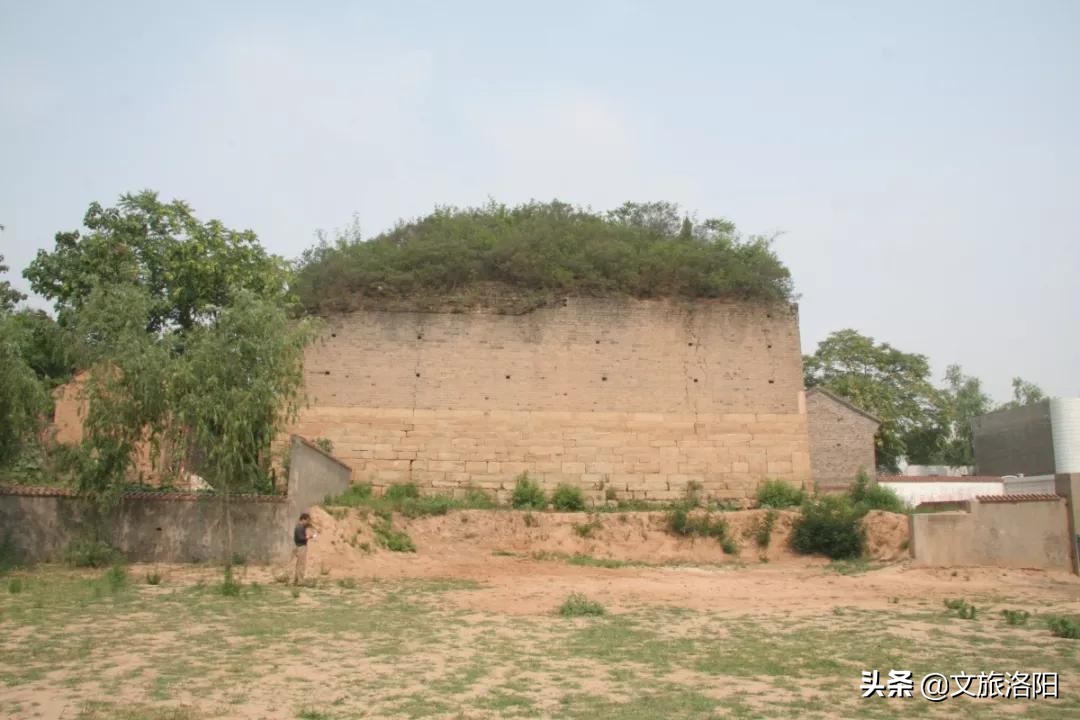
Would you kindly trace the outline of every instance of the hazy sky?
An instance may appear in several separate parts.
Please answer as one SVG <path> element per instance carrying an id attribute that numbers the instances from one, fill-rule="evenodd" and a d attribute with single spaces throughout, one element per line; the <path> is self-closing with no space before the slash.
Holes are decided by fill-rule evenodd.
<path id="1" fill-rule="evenodd" d="M 0 251 L 17 273 L 62 229 L 77 228 L 88 204 L 147 187 L 191 203 L 200 216 L 255 230 L 270 250 L 293 258 L 312 242 L 314 229 L 344 226 L 355 213 L 367 235 L 443 204 L 560 199 L 605 210 L 627 200 L 671 199 L 704 216 L 727 216 L 748 233 L 783 233 L 776 246 L 800 292 L 802 339 L 808 352 L 828 333 L 847 326 L 931 358 L 938 376 L 951 361 L 980 377 L 996 400 L 1006 399 L 1013 374 L 1040 383 L 1051 395 L 1080 395 L 1080 2 L 552 2 L 350 2 L 290 3 L 0 2 L 0 225 Z"/>

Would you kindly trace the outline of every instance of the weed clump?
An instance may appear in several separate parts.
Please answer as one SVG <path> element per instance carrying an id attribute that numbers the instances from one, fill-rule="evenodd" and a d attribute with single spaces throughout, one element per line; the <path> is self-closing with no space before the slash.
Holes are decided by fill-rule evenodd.
<path id="1" fill-rule="evenodd" d="M 778 509 L 801 506 L 805 500 L 806 495 L 803 489 L 794 487 L 789 483 L 779 479 L 774 479 L 766 481 L 759 486 L 756 495 L 757 502 L 760 507 Z"/>
<path id="2" fill-rule="evenodd" d="M 1080 621 L 1070 617 L 1056 616 L 1048 619 L 1048 626 L 1051 632 L 1054 636 L 1068 639 L 1080 639 Z"/>
<path id="3" fill-rule="evenodd" d="M 217 586 L 217 591 L 222 595 L 228 597 L 237 597 L 241 594 L 242 584 L 235 576 L 231 565 L 227 565 L 224 570 L 222 583 Z"/>
<path id="4" fill-rule="evenodd" d="M 892 488 L 885 487 L 872 480 L 865 471 L 860 471 L 856 480 L 848 492 L 850 499 L 861 517 L 871 510 L 879 510 L 896 513 L 904 513 L 909 509 Z"/>
<path id="5" fill-rule="evenodd" d="M 580 511 L 584 510 L 586 506 L 584 495 L 579 487 L 564 483 L 557 486 L 552 495 L 552 504 L 556 510 L 569 512 Z"/>
<path id="6" fill-rule="evenodd" d="M 67 563 L 77 568 L 101 568 L 115 563 L 119 555 L 118 551 L 106 542 L 98 538 L 85 537 L 72 540 L 64 549 L 64 558 Z"/>
<path id="7" fill-rule="evenodd" d="M 21 578 L 10 578 L 8 582 L 8 592 L 11 594 L 18 594 L 22 592 L 23 588 L 23 584 Z"/>
<path id="8" fill-rule="evenodd" d="M 775 509 L 770 508 L 763 517 L 759 519 L 754 532 L 755 540 L 759 548 L 766 549 L 771 541 L 771 536 L 778 514 Z"/>
<path id="9" fill-rule="evenodd" d="M 563 602 L 558 611 L 561 616 L 567 617 L 590 616 L 600 616 L 605 614 L 605 609 L 600 603 L 588 600 L 585 595 L 578 593 L 573 593 Z"/>
<path id="10" fill-rule="evenodd" d="M 865 540 L 860 524 L 861 516 L 845 496 L 821 496 L 808 501 L 802 506 L 802 514 L 794 526 L 791 539 L 792 545 L 796 551 L 806 554 L 822 554 L 835 560 L 859 557 L 863 552 Z"/>
<path id="11" fill-rule="evenodd" d="M 603 527 L 601 523 L 597 520 L 591 520 L 587 523 L 574 524 L 573 526 L 576 533 L 579 537 L 586 538 L 592 538 L 595 532 Z"/>
<path id="12" fill-rule="evenodd" d="M 156 571 L 152 571 L 145 574 L 145 580 L 147 584 L 155 586 L 160 585 L 162 578 L 161 574 Z"/>
<path id="13" fill-rule="evenodd" d="M 512 507 L 516 509 L 522 509 L 543 510 L 547 505 L 547 498 L 539 483 L 531 479 L 524 471 L 517 479 L 511 498 Z"/>
<path id="14" fill-rule="evenodd" d="M 684 507 L 677 507 L 667 513 L 666 520 L 669 531 L 676 535 L 684 537 L 712 537 L 723 543 L 727 535 L 727 523 L 721 518 L 713 518 L 710 513 L 694 516 Z"/>
<path id="15" fill-rule="evenodd" d="M 972 620 L 976 619 L 977 613 L 977 607 L 968 603 L 962 599 L 948 599 L 943 602 L 947 609 L 957 617 L 964 619 Z"/>
<path id="16" fill-rule="evenodd" d="M 1006 623 L 1011 626 L 1017 626 L 1026 625 L 1030 615 L 1028 612 L 1020 610 L 1004 609 L 1002 613 Z"/>
<path id="17" fill-rule="evenodd" d="M 383 519 L 382 521 L 373 525 L 373 532 L 378 543 L 388 550 L 395 552 L 415 552 L 416 550 L 414 543 L 406 532 L 393 529 L 390 519 Z"/>

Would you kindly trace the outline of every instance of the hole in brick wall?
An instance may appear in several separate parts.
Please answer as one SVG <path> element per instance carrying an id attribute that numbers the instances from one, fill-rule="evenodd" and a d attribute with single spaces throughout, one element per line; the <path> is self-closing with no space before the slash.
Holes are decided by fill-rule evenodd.
<path id="1" fill-rule="evenodd" d="M 331 337 L 334 338 L 336 338 L 336 333 L 331 333 Z"/>
<path id="2" fill-rule="evenodd" d="M 775 381 L 773 379 L 769 379 L 768 382 L 770 384 L 774 384 Z"/>
<path id="3" fill-rule="evenodd" d="M 416 372 L 415 375 L 418 378 L 422 375 L 418 372 Z"/>
<path id="4" fill-rule="evenodd" d="M 772 314 L 767 312 L 766 317 L 771 319 L 772 318 Z"/>
<path id="5" fill-rule="evenodd" d="M 767 349 L 772 349 L 773 345 L 770 343 L 768 344 L 767 345 Z"/>
<path id="6" fill-rule="evenodd" d="M 694 383 L 698 383 L 699 382 L 698 378 L 694 378 L 693 381 Z"/>
<path id="7" fill-rule="evenodd" d="M 417 338 L 418 340 L 422 340 L 423 338 L 423 334 L 417 334 Z"/>
<path id="8" fill-rule="evenodd" d="M 600 344 L 600 340 L 595 340 L 595 344 Z"/>
<path id="9" fill-rule="evenodd" d="M 509 380 L 512 377 L 508 374 L 506 374 L 505 377 L 505 379 Z"/>
<path id="10" fill-rule="evenodd" d="M 687 345 L 691 347 L 695 344 L 692 342 L 688 342 Z"/>
<path id="11" fill-rule="evenodd" d="M 324 373 L 324 375 L 329 376 L 331 374 L 329 370 L 325 370 Z"/>
<path id="12" fill-rule="evenodd" d="M 608 378 L 606 377 L 608 376 L 602 376 L 602 381 L 604 381 L 606 382 Z"/>

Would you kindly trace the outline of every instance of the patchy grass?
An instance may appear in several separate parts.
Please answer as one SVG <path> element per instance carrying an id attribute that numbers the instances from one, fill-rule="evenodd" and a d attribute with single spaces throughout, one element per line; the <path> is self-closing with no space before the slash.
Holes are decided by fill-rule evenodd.
<path id="1" fill-rule="evenodd" d="M 599 616 L 605 614 L 605 609 L 600 603 L 588 600 L 583 594 L 575 593 L 569 596 L 558 609 L 559 614 L 565 617 L 590 616 Z"/>
<path id="2" fill-rule="evenodd" d="M 325 583 L 299 590 L 274 583 L 260 587 L 246 577 L 240 601 L 217 592 L 221 568 L 170 574 L 168 584 L 155 587 L 139 582 L 113 587 L 106 572 L 44 568 L 15 572 L 22 592 L 0 596 L 0 717 L 31 716 L 34 701 L 55 703 L 59 715 L 87 720 L 206 720 L 224 717 L 479 717 L 642 718 L 935 717 L 939 711 L 960 718 L 997 718 L 1020 709 L 1026 718 L 1080 717 L 1080 697 L 1064 684 L 1058 701 L 948 700 L 942 711 L 920 699 L 872 702 L 859 698 L 858 686 L 862 670 L 909 669 L 918 678 L 930 672 L 1058 671 L 1063 679 L 1080 674 L 1076 643 L 1051 637 L 1042 621 L 1013 626 L 1002 623 L 1001 609 L 1022 606 L 1009 598 L 968 597 L 987 610 L 960 624 L 926 603 L 889 604 L 887 611 L 845 607 L 842 612 L 790 616 L 782 611 L 755 615 L 654 605 L 630 605 L 601 615 L 588 597 L 571 598 L 569 618 L 458 609 L 448 593 L 487 592 L 482 586 L 463 580 L 381 580 Z M 582 555 L 570 561 L 591 567 L 595 561 Z M 1041 616 L 1066 621 L 1077 627 L 1075 616 Z"/>

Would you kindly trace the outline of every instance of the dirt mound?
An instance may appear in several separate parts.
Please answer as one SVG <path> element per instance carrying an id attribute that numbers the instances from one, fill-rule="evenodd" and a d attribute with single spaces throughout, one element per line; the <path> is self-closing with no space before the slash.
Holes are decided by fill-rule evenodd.
<path id="1" fill-rule="evenodd" d="M 907 515 L 877 510 L 872 510 L 862 519 L 862 526 L 865 532 L 867 544 L 866 549 L 867 556 L 876 560 L 895 560 L 909 557 L 910 530 L 909 519 Z"/>
<path id="2" fill-rule="evenodd" d="M 416 547 L 416 553 L 389 552 L 381 546 L 373 528 L 382 521 L 365 509 L 313 508 L 312 517 L 319 536 L 310 548 L 309 566 L 320 572 L 397 574 L 449 562 L 487 562 L 495 555 L 560 558 L 580 555 L 603 561 L 650 564 L 684 564 L 707 565 L 734 562 L 791 562 L 806 559 L 791 552 L 788 540 L 798 513 L 790 511 L 745 510 L 713 514 L 727 524 L 727 537 L 733 540 L 738 552 L 728 554 L 714 537 L 679 537 L 668 531 L 667 516 L 661 512 L 600 513 L 595 514 L 470 510 L 456 511 L 443 515 L 411 519 L 395 514 L 393 528 L 407 533 Z M 876 511 L 864 518 L 869 557 L 880 561 L 907 557 L 908 524 L 906 516 Z"/>

